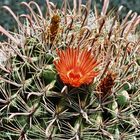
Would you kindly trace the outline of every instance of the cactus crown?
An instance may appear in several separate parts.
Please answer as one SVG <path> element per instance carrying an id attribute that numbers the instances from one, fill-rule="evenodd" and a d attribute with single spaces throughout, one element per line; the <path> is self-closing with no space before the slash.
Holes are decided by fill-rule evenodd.
<path id="1" fill-rule="evenodd" d="M 139 139 L 140 127 L 140 87 L 140 46 L 139 35 L 137 31 L 137 25 L 139 25 L 140 19 L 136 13 L 129 12 L 120 23 L 119 16 L 122 6 L 117 11 L 107 12 L 109 0 L 104 0 L 103 7 L 100 14 L 95 6 L 94 10 L 90 9 L 90 0 L 87 3 L 87 5 L 82 5 L 81 0 L 73 2 L 73 9 L 69 8 L 68 1 L 64 1 L 61 9 L 57 9 L 53 3 L 46 0 L 47 6 L 47 11 L 44 17 L 39 6 L 36 2 L 30 1 L 29 3 L 23 2 L 20 4 L 29 10 L 29 14 L 23 14 L 18 17 L 15 14 L 7 5 L 3 7 L 9 11 L 18 24 L 18 32 L 11 32 L 7 31 L 0 25 L 0 32 L 6 35 L 8 40 L 0 43 L 0 131 L 0 139 L 5 140 L 46 140 L 102 140 L 107 139 L 116 140 L 120 139 L 125 140 L 132 140 Z"/>

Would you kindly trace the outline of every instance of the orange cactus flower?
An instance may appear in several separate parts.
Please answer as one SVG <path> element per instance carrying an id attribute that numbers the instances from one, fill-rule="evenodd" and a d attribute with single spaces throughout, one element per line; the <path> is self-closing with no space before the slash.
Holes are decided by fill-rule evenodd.
<path id="1" fill-rule="evenodd" d="M 74 87 L 78 87 L 83 84 L 90 84 L 93 80 L 98 74 L 98 72 L 93 69 L 98 65 L 97 61 L 93 58 L 91 51 L 92 50 L 88 51 L 88 49 L 85 49 L 81 50 L 78 48 L 70 48 L 70 47 L 65 50 L 59 50 L 57 51 L 59 58 L 59 59 L 54 61 L 54 64 L 58 73 L 60 77 L 63 82 L 63 83 L 68 84 Z"/>

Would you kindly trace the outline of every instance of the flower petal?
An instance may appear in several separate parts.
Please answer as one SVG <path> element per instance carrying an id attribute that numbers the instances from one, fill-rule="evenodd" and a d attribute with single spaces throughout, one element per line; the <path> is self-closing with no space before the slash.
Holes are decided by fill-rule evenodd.
<path id="1" fill-rule="evenodd" d="M 58 50 L 57 53 L 59 57 L 59 60 L 55 60 L 54 63 L 55 66 L 61 79 L 65 84 L 69 84 L 74 87 L 78 87 L 83 84 L 90 84 L 93 80 L 98 74 L 98 72 L 94 71 L 94 68 L 98 65 L 97 61 L 93 58 L 91 50 L 89 52 L 88 49 L 84 49 L 80 50 L 80 48 L 70 48 L 70 47 L 65 50 Z"/>

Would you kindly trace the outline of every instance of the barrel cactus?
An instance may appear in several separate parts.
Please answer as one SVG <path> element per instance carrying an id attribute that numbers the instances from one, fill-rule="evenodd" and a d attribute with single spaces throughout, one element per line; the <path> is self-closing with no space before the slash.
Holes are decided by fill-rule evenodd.
<path id="1" fill-rule="evenodd" d="M 28 13 L 17 16 L 7 5 L 3 7 L 9 11 L 18 24 L 16 32 L 9 32 L 0 25 L 0 32 L 8 37 L 6 41 L 0 43 L 0 108 L 0 139 L 5 140 L 110 140 L 136 140 L 140 139 L 140 80 L 140 43 L 139 39 L 138 26 L 140 22 L 140 17 L 131 11 L 120 21 L 119 16 L 121 12 L 122 6 L 117 10 L 107 11 L 110 0 L 104 0 L 101 12 L 94 5 L 94 9 L 90 9 L 91 1 L 89 0 L 86 5 L 82 4 L 81 0 L 73 0 L 73 8 L 70 8 L 68 1 L 64 1 L 61 9 L 56 8 L 56 5 L 46 0 L 47 7 L 46 13 L 43 15 L 39 6 L 36 2 L 32 1 L 28 3 L 22 1 L 21 5 L 28 9 Z"/>

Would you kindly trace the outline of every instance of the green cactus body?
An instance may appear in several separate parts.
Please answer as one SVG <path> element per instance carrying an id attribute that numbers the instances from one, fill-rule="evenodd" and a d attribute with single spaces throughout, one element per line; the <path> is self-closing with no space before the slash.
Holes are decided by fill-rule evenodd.
<path id="1" fill-rule="evenodd" d="M 103 7 L 100 13 L 95 4 L 94 11 L 90 8 L 90 0 L 84 5 L 80 1 L 73 1 L 73 9 L 70 9 L 68 1 L 65 0 L 61 9 L 57 9 L 55 4 L 46 0 L 47 6 L 46 14 L 42 14 L 41 9 L 35 1 L 30 1 L 29 3 L 21 2 L 29 11 L 29 13 L 18 16 L 12 12 L 8 6 L 3 7 L 9 11 L 17 22 L 18 28 L 18 32 L 9 32 L 0 26 L 0 31 L 9 38 L 4 42 L 0 43 L 0 77 L 0 140 L 139 140 L 140 126 L 140 66 L 139 54 L 140 50 L 138 37 L 139 35 L 136 29 L 139 21 L 139 16 L 131 11 L 127 14 L 125 18 L 119 21 L 119 16 L 122 7 L 117 11 L 113 10 L 107 13 L 108 0 L 104 0 Z"/>
<path id="2" fill-rule="evenodd" d="M 129 97 L 130 99 L 128 92 L 125 90 L 123 90 L 119 92 L 117 97 L 117 101 L 119 105 L 124 106 L 129 102 Z"/>

